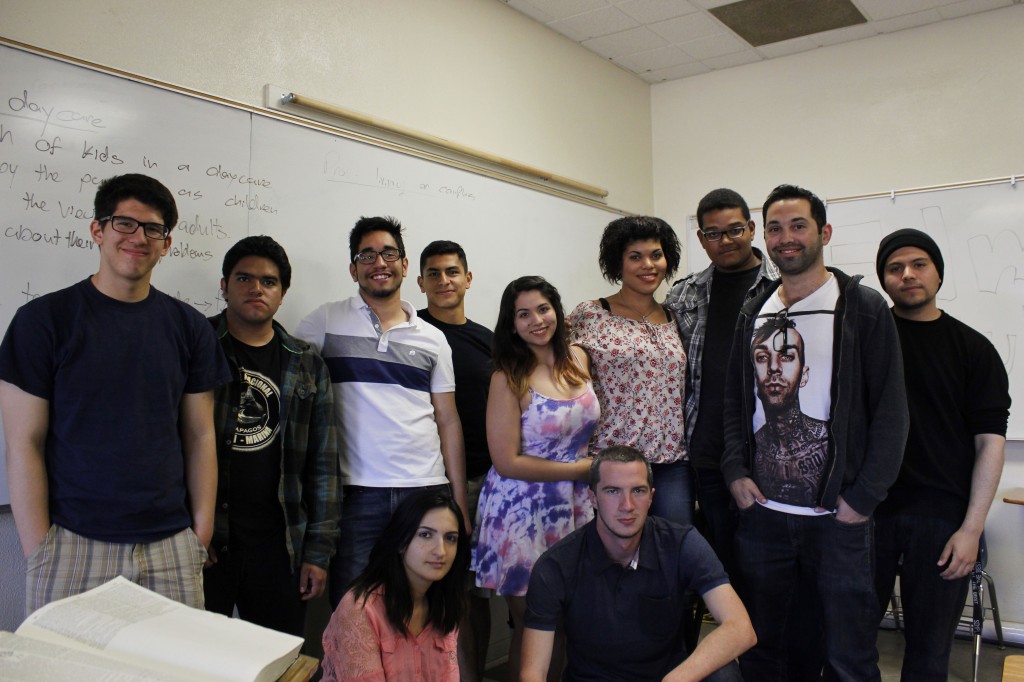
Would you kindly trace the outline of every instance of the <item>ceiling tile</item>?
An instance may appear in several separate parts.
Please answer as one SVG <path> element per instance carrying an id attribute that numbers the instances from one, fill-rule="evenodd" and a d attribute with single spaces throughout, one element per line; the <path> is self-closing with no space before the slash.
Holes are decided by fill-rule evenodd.
<path id="1" fill-rule="evenodd" d="M 647 24 L 672 18 L 698 11 L 698 8 L 685 0 L 627 0 L 623 2 L 617 2 L 616 7 L 642 24 Z"/>
<path id="2" fill-rule="evenodd" d="M 650 29 L 670 42 L 680 43 L 720 33 L 727 29 L 708 13 L 695 13 L 651 24 Z"/>
<path id="3" fill-rule="evenodd" d="M 679 45 L 684 51 L 699 60 L 725 55 L 742 51 L 750 48 L 749 44 L 730 33 L 721 33 L 716 35 L 687 42 Z"/>
<path id="4" fill-rule="evenodd" d="M 528 0 L 529 3 L 533 5 L 539 10 L 550 17 L 549 21 L 561 19 L 588 11 L 605 7 L 610 3 L 606 0 Z"/>
<path id="5" fill-rule="evenodd" d="M 870 37 L 878 34 L 875 23 L 869 23 L 852 26 L 814 34 L 808 37 L 821 46 L 827 46 Z"/>
<path id="6" fill-rule="evenodd" d="M 688 55 L 681 50 L 673 46 L 668 46 L 659 49 L 642 52 L 617 58 L 613 61 L 639 74 L 643 72 L 657 70 L 688 63 L 695 62 L 694 58 Z"/>
<path id="7" fill-rule="evenodd" d="M 939 8 L 940 15 L 945 19 L 950 19 L 990 10 L 1007 6 L 1012 5 L 1012 0 L 964 0 L 966 1 L 956 3 Z"/>
<path id="8" fill-rule="evenodd" d="M 710 58 L 703 60 L 703 63 L 715 69 L 724 69 L 764 60 L 762 56 L 756 49 L 750 49 L 744 51 Z"/>
<path id="9" fill-rule="evenodd" d="M 906 29 L 1017 4 L 1024 4 L 1024 0 L 496 0 L 542 23 L 646 81 L 654 83 L 688 77 L 713 70 L 724 69 Z"/>
<path id="10" fill-rule="evenodd" d="M 880 33 L 889 33 L 941 21 L 941 15 L 935 10 L 929 10 L 925 11 L 896 17 L 882 21 L 874 22 L 876 27 Z"/>
<path id="11" fill-rule="evenodd" d="M 605 57 L 615 58 L 648 50 L 666 45 L 666 41 L 643 26 L 585 41 L 583 46 Z"/>
<path id="12" fill-rule="evenodd" d="M 856 0 L 857 4 L 868 19 L 878 21 L 915 13 L 951 4 L 952 0 Z"/>
<path id="13" fill-rule="evenodd" d="M 678 79 L 709 72 L 712 70 L 709 67 L 699 62 L 692 63 L 644 73 L 639 76 L 652 83 Z"/>
<path id="14" fill-rule="evenodd" d="M 620 32 L 627 29 L 637 27 L 639 23 L 610 5 L 603 8 L 586 12 L 549 23 L 549 27 L 579 42 L 598 37 Z"/>
<path id="15" fill-rule="evenodd" d="M 792 39 L 760 46 L 757 50 L 764 56 L 768 58 L 774 58 L 788 55 L 811 50 L 820 47 L 816 42 L 809 37 L 800 37 Z"/>
<path id="16" fill-rule="evenodd" d="M 810 35 L 819 32 L 867 22 L 858 8 L 848 0 L 742 0 L 709 11 L 732 31 L 752 45 L 760 46 Z"/>

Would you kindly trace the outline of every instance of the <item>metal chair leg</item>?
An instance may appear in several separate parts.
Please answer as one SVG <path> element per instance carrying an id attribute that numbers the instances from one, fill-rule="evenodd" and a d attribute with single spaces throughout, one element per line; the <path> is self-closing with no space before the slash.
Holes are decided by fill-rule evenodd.
<path id="1" fill-rule="evenodd" d="M 990 594 L 990 600 L 993 619 L 997 637 L 997 641 L 999 649 L 1004 650 L 1005 648 L 996 592 L 994 580 L 987 572 L 983 571 L 982 576 L 988 586 Z"/>
<path id="2" fill-rule="evenodd" d="M 982 622 L 977 622 L 974 629 L 973 640 L 972 663 L 973 674 L 972 678 L 973 682 L 978 682 L 978 677 L 980 654 L 980 648 L 982 640 Z M 979 580 L 974 587 L 976 603 L 982 607 L 981 611 L 983 615 L 984 591 L 984 587 Z"/>

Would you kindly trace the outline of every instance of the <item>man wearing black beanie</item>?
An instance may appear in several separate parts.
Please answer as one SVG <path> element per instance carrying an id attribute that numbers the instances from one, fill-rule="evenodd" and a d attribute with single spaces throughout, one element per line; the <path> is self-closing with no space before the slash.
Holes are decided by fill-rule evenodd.
<path id="1" fill-rule="evenodd" d="M 887 236 L 880 242 L 876 263 L 879 280 L 891 299 L 902 350 L 910 419 L 910 429 L 899 477 L 876 512 L 876 587 L 881 615 L 890 599 L 900 561 L 900 591 L 905 624 L 906 644 L 903 668 L 903 680 L 947 680 L 951 643 L 965 602 L 970 573 L 977 559 L 980 537 L 1001 474 L 1010 401 L 1006 371 L 993 345 L 982 335 L 939 309 L 935 298 L 944 276 L 943 256 L 933 238 L 917 229 L 902 229 Z"/>

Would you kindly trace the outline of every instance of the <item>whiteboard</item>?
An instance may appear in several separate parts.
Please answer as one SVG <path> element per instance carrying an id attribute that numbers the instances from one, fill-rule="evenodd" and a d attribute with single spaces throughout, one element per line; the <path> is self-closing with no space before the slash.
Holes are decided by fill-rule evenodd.
<path id="1" fill-rule="evenodd" d="M 523 274 L 542 274 L 558 287 L 568 308 L 607 289 L 596 262 L 600 231 L 617 213 L 289 122 L 240 104 L 233 106 L 0 44 L 0 333 L 4 333 L 17 307 L 30 299 L 78 282 L 97 270 L 98 256 L 88 234 L 96 183 L 112 175 L 139 171 L 156 177 L 176 195 L 180 216 L 170 251 L 154 269 L 153 285 L 211 316 L 224 308 L 218 292 L 223 253 L 238 239 L 249 234 L 270 234 L 283 244 L 293 265 L 293 282 L 277 319 L 290 328 L 320 303 L 353 295 L 357 290 L 348 273 L 347 234 L 359 216 L 391 215 L 403 222 L 411 269 L 402 294 L 418 308 L 426 306 L 415 282 L 420 249 L 433 239 L 454 239 L 466 248 L 474 278 L 466 303 L 469 317 L 493 327 L 501 291 L 509 281 Z M 3 446 L 0 441 L 0 504 L 9 504 Z M 102 389 L 82 386 L 83 399 L 101 400 Z"/>
<path id="2" fill-rule="evenodd" d="M 985 335 L 995 346 L 1007 369 L 1013 401 L 1007 437 L 1017 440 L 1024 440 L 1024 189 L 1019 181 L 981 182 L 956 186 L 828 202 L 827 216 L 834 233 L 824 252 L 826 262 L 850 274 L 863 274 L 865 284 L 882 291 L 875 269 L 876 248 L 883 237 L 896 230 L 909 227 L 925 231 L 935 239 L 943 255 L 946 275 L 937 296 L 939 307 Z M 710 263 L 696 236 L 696 219 L 691 217 L 687 230 L 688 264 L 691 270 L 704 269 Z M 751 212 L 757 227 L 756 245 L 764 252 L 761 211 Z"/>

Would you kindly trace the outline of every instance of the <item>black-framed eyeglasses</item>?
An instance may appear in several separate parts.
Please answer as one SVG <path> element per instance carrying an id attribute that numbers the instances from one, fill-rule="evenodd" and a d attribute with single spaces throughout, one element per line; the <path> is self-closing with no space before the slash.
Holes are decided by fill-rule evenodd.
<path id="1" fill-rule="evenodd" d="M 748 228 L 746 224 L 741 226 L 734 226 L 722 231 L 708 231 L 700 230 L 705 240 L 713 242 L 721 240 L 723 235 L 728 235 L 730 239 L 737 239 L 744 234 Z"/>
<path id="2" fill-rule="evenodd" d="M 370 265 L 376 262 L 378 256 L 385 262 L 394 262 L 400 260 L 404 255 L 401 249 L 387 248 L 381 251 L 377 251 L 372 249 L 366 249 L 360 252 L 354 257 L 353 262 L 358 262 L 365 265 Z"/>
<path id="3" fill-rule="evenodd" d="M 101 224 L 108 221 L 111 223 L 111 227 L 117 232 L 125 234 L 134 234 L 141 226 L 146 237 L 155 240 L 165 240 L 168 236 L 171 229 L 161 223 L 145 222 L 141 222 L 133 218 L 125 216 L 109 216 L 98 220 Z"/>

